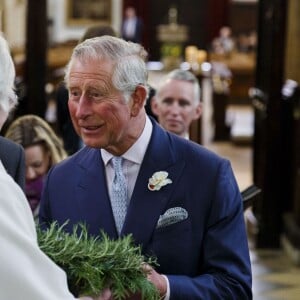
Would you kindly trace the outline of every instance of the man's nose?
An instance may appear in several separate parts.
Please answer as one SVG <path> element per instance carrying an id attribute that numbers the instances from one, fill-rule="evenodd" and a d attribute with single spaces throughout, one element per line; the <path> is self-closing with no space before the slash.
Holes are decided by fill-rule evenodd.
<path id="1" fill-rule="evenodd" d="M 79 100 L 76 112 L 76 117 L 79 118 L 83 118 L 90 114 L 91 110 L 90 106 L 91 104 L 89 100 L 88 100 L 86 95 L 84 94 L 82 94 Z"/>
<path id="2" fill-rule="evenodd" d="M 170 112 L 173 114 L 178 114 L 180 111 L 180 107 L 177 102 L 173 102 L 169 107 Z"/>

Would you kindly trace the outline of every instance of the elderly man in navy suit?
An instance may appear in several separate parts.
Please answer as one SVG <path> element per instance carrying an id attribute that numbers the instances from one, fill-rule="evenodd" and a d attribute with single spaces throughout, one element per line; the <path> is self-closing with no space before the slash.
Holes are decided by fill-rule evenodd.
<path id="1" fill-rule="evenodd" d="M 61 224 L 69 220 L 66 229 L 71 231 L 74 224 L 85 222 L 91 235 L 98 235 L 101 229 L 112 238 L 132 234 L 136 244 L 141 245 L 143 254 L 156 256 L 159 265 L 154 268 L 147 266 L 148 278 L 157 288 L 163 299 L 179 300 L 196 299 L 252 299 L 251 284 L 251 271 L 248 246 L 245 230 L 241 196 L 229 162 L 199 145 L 166 131 L 146 115 L 144 106 L 147 95 L 147 72 L 145 64 L 146 52 L 139 44 L 130 43 L 115 37 L 105 36 L 88 40 L 78 45 L 74 50 L 66 71 L 66 81 L 69 92 L 69 110 L 76 131 L 82 138 L 86 146 L 74 155 L 57 165 L 49 172 L 41 203 L 40 222 L 47 227 L 53 220 Z"/>

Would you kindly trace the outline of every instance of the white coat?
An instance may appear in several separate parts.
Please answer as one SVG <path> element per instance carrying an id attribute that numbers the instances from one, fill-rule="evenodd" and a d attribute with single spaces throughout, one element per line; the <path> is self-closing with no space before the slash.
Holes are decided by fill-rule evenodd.
<path id="1" fill-rule="evenodd" d="M 20 188 L 6 172 L 0 160 L 0 261 L 0 299 L 5 300 L 9 299 L 28 300 L 68 300 L 75 299 L 73 295 L 69 292 L 67 285 L 66 274 L 40 250 L 37 241 L 35 226 L 30 208 L 24 194 Z"/>

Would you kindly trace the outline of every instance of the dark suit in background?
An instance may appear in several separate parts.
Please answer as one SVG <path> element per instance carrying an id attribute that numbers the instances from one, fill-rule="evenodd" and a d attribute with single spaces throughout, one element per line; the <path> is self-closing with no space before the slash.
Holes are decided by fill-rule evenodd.
<path id="1" fill-rule="evenodd" d="M 125 11 L 125 17 L 122 24 L 121 33 L 122 38 L 127 41 L 131 41 L 132 42 L 141 44 L 142 42 L 143 23 L 141 19 L 136 14 L 135 8 L 133 7 L 127 7 Z"/>
<path id="2" fill-rule="evenodd" d="M 13 178 L 18 185 L 24 190 L 25 182 L 25 156 L 23 148 L 20 145 L 13 142 L 5 138 L 0 136 L 0 158 L 6 170 Z"/>

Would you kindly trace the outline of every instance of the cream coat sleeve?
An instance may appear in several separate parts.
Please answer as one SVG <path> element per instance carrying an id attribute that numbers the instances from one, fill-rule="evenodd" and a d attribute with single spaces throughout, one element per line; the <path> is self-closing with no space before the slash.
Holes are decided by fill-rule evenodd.
<path id="1" fill-rule="evenodd" d="M 22 191 L 9 175 L 5 171 L 0 160 L 0 266 L 1 270 L 0 275 L 0 299 L 37 300 L 68 300 L 75 299 L 68 289 L 65 273 L 39 249 L 36 236 L 35 226 L 30 208 Z"/>

